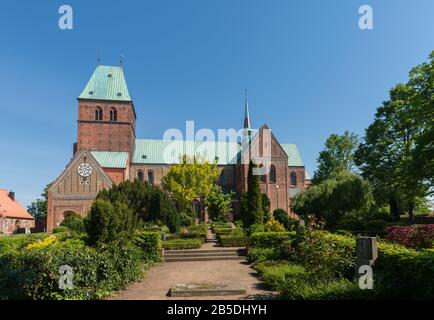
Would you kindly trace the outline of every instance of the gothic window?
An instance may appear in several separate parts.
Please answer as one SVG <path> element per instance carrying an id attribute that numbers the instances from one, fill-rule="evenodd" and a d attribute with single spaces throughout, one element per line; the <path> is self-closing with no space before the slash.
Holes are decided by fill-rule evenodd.
<path id="1" fill-rule="evenodd" d="M 102 121 L 103 119 L 103 112 L 101 108 L 99 107 L 98 106 L 95 110 L 95 120 L 98 121 Z"/>
<path id="2" fill-rule="evenodd" d="M 274 165 L 271 165 L 270 170 L 270 178 L 269 176 L 270 183 L 276 183 L 276 169 Z"/>
<path id="3" fill-rule="evenodd" d="M 290 175 L 290 185 L 292 186 L 296 186 L 297 184 L 297 179 L 296 172 L 291 172 Z"/>
<path id="4" fill-rule="evenodd" d="M 143 171 L 139 170 L 137 173 L 137 180 L 140 182 L 144 182 L 144 176 Z"/>
<path id="5" fill-rule="evenodd" d="M 117 110 L 113 108 L 111 108 L 110 111 L 110 121 L 115 121 L 113 122 L 117 121 Z"/>
<path id="6" fill-rule="evenodd" d="M 154 183 L 154 174 L 152 170 L 148 170 L 147 175 L 148 176 L 147 179 L 148 183 L 151 185 L 155 184 Z"/>

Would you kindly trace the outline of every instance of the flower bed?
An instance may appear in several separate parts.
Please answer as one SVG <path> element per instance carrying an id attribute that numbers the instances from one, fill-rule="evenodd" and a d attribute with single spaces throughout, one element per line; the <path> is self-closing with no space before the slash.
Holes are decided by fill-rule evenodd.
<path id="1" fill-rule="evenodd" d="M 429 248 L 433 247 L 434 241 L 434 225 L 414 225 L 410 226 L 392 226 L 386 228 L 388 234 L 384 237 L 391 242 L 397 243 L 409 248 Z"/>

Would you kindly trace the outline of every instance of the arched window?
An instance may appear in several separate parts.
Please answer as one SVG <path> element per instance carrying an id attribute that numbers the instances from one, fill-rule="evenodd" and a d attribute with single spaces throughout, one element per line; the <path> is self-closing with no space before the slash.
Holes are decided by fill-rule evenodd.
<path id="1" fill-rule="evenodd" d="M 137 180 L 140 182 L 144 182 L 144 176 L 143 171 L 139 170 L 137 173 Z"/>
<path id="2" fill-rule="evenodd" d="M 101 108 L 99 107 L 98 106 L 95 110 L 95 120 L 98 121 L 102 121 L 103 119 L 103 112 Z"/>
<path id="3" fill-rule="evenodd" d="M 297 184 L 297 179 L 296 172 L 291 172 L 290 175 L 290 185 L 292 186 L 296 186 Z"/>
<path id="4" fill-rule="evenodd" d="M 150 185 L 153 185 L 154 183 L 154 174 L 152 170 L 148 170 L 147 175 L 147 180 Z"/>
<path id="5" fill-rule="evenodd" d="M 115 121 L 113 122 L 117 121 L 117 110 L 115 108 L 111 108 L 110 111 L 110 121 Z"/>
<path id="6" fill-rule="evenodd" d="M 270 170 L 270 174 L 269 179 L 270 183 L 276 183 L 276 169 L 274 165 L 271 165 Z"/>

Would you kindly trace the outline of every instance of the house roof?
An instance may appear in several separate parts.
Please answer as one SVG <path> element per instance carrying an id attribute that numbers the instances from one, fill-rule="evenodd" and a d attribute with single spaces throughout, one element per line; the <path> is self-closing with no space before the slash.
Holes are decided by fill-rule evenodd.
<path id="1" fill-rule="evenodd" d="M 167 140 L 147 139 L 136 139 L 131 163 L 138 164 L 168 164 L 179 163 L 179 156 L 183 154 L 194 155 L 199 156 L 211 162 L 218 160 L 217 164 L 221 165 L 236 164 L 239 152 L 241 151 L 241 145 L 237 142 L 200 141 Z M 304 165 L 296 145 L 294 144 L 281 144 L 288 156 L 288 166 L 304 166 Z"/>
<path id="2" fill-rule="evenodd" d="M 108 100 L 121 101 L 131 101 L 123 70 L 121 67 L 98 65 L 92 75 L 86 86 L 78 98 L 81 99 Z"/>
<path id="3" fill-rule="evenodd" d="M 303 161 L 296 145 L 294 144 L 281 144 L 281 145 L 285 152 L 288 156 L 288 166 L 304 166 L 304 162 Z"/>
<path id="4" fill-rule="evenodd" d="M 128 156 L 128 152 L 118 152 L 98 151 L 91 151 L 92 155 L 101 166 L 101 167 L 106 168 L 126 168 L 127 166 Z"/>
<path id="5" fill-rule="evenodd" d="M 2 189 L 0 189 L 0 217 L 14 218 L 25 219 L 34 219 L 34 217 L 29 214 L 23 206 L 16 201 L 12 200 L 9 196 L 9 191 Z"/>

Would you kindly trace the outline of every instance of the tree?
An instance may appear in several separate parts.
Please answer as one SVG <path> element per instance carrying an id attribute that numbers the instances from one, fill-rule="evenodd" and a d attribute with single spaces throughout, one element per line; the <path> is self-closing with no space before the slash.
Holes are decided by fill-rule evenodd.
<path id="1" fill-rule="evenodd" d="M 231 200 L 234 193 L 230 192 L 225 194 L 219 185 L 214 185 L 213 189 L 209 194 L 206 200 L 206 203 L 208 207 L 209 218 L 210 217 L 212 221 L 225 221 L 227 218 L 227 216 L 232 210 Z"/>
<path id="2" fill-rule="evenodd" d="M 358 141 L 357 135 L 346 130 L 343 135 L 334 134 L 330 135 L 326 141 L 324 150 L 320 152 L 319 156 L 317 160 L 318 164 L 318 168 L 314 175 L 312 182 L 313 184 L 317 184 L 325 180 L 335 178 L 341 171 L 351 171 L 354 166 L 354 153 L 357 147 Z"/>
<path id="3" fill-rule="evenodd" d="M 61 226 L 64 226 L 71 230 L 80 233 L 86 232 L 85 231 L 83 219 L 79 214 L 75 213 L 70 213 L 72 214 L 67 215 L 63 221 L 62 220 Z"/>
<path id="4" fill-rule="evenodd" d="M 41 195 L 42 199 L 38 199 L 30 204 L 31 205 L 27 207 L 27 211 L 36 219 L 46 219 L 48 210 L 48 189 L 51 187 L 52 183 L 49 183 L 44 189 L 42 194 Z"/>
<path id="5" fill-rule="evenodd" d="M 365 136 L 356 153 L 356 163 L 360 168 L 364 177 L 370 181 L 374 188 L 375 197 L 378 204 L 389 202 L 391 215 L 398 219 L 400 213 L 399 206 L 404 204 L 412 221 L 416 198 L 427 196 L 429 188 L 425 177 L 421 176 L 416 164 L 420 160 L 415 158 L 418 153 L 416 145 L 424 131 L 423 126 L 415 115 L 419 113 L 417 104 L 419 100 L 417 89 L 407 84 L 399 84 L 390 90 L 389 100 L 384 102 L 377 110 L 374 121 L 366 130 Z"/>
<path id="6" fill-rule="evenodd" d="M 355 213 L 363 215 L 367 215 L 374 204 L 371 188 L 368 182 L 355 173 L 344 171 L 337 175 L 336 179 L 325 180 L 318 184 L 312 186 L 294 197 L 291 203 L 291 209 L 299 215 L 304 216 L 313 215 L 320 219 L 324 219 L 328 228 L 334 227 L 339 220 L 344 216 L 350 213 Z"/>
<path id="7" fill-rule="evenodd" d="M 251 160 L 249 164 L 247 183 L 247 192 L 244 201 L 246 202 L 245 207 L 242 211 L 243 211 L 243 216 L 241 217 L 243 221 L 243 225 L 247 228 L 253 224 L 263 224 L 264 214 L 262 204 L 262 195 L 260 190 L 259 181 L 259 175 L 253 175 L 253 168 L 257 167 L 255 166 Z"/>
<path id="8" fill-rule="evenodd" d="M 169 171 L 162 180 L 163 189 L 167 191 L 176 201 L 181 211 L 185 211 L 192 212 L 192 202 L 195 198 L 200 197 L 206 198 L 212 190 L 219 173 L 216 163 L 211 164 L 198 158 L 191 159 L 185 154 L 181 159 L 180 163 L 172 166 Z"/>

